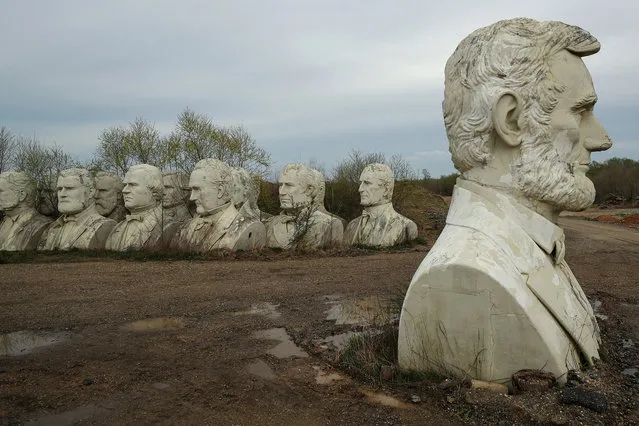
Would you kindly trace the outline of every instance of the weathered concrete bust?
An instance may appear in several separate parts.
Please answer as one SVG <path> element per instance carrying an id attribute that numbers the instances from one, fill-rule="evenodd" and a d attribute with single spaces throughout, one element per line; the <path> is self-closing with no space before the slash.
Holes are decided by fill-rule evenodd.
<path id="1" fill-rule="evenodd" d="M 114 173 L 100 171 L 96 173 L 94 180 L 95 180 L 96 191 L 95 196 L 96 210 L 103 216 L 114 220 L 117 222 L 123 220 L 126 215 L 122 193 L 123 185 L 122 181 L 118 175 Z"/>
<path id="2" fill-rule="evenodd" d="M 172 245 L 181 250 L 204 252 L 217 249 L 246 250 L 263 247 L 265 234 L 264 225 L 256 218 L 248 217 L 240 213 L 232 202 L 233 186 L 233 171 L 228 165 L 221 161 L 209 158 L 199 161 L 191 174 L 189 184 L 191 191 L 190 199 L 195 202 L 197 215 L 183 226 Z"/>
<path id="3" fill-rule="evenodd" d="M 58 210 L 62 215 L 48 227 L 43 236 L 38 248 L 44 250 L 68 250 L 72 248 L 90 250 L 103 249 L 108 235 L 115 225 L 116 221 L 101 216 L 97 211 L 95 204 L 95 186 L 93 178 L 88 170 L 79 168 L 71 168 L 61 172 L 57 180 Z"/>
<path id="4" fill-rule="evenodd" d="M 322 211 L 320 206 L 324 205 L 323 194 L 321 190 L 323 178 L 319 179 L 321 173 L 302 164 L 293 163 L 285 166 L 279 178 L 279 197 L 282 210 L 281 214 L 270 218 L 266 222 L 267 247 L 288 249 L 301 248 L 312 249 L 330 247 L 341 243 L 343 236 L 343 224 L 328 214 Z"/>
<path id="5" fill-rule="evenodd" d="M 164 217 L 176 222 L 183 222 L 192 219 L 192 215 L 188 207 L 190 193 L 189 186 L 189 174 L 180 172 L 167 172 L 163 174 L 164 195 L 162 200 L 162 204 L 164 212 Z"/>
<path id="6" fill-rule="evenodd" d="M 106 250 L 116 251 L 139 250 L 145 249 L 150 250 L 168 246 L 177 227 L 177 224 L 163 217 L 162 202 L 164 188 L 162 174 L 157 167 L 146 164 L 139 164 L 129 168 L 123 181 L 124 187 L 122 191 L 125 206 L 129 213 L 124 220 L 118 223 L 108 236 L 105 246 Z"/>
<path id="7" fill-rule="evenodd" d="M 553 373 L 562 382 L 568 369 L 580 369 L 582 360 L 589 364 L 599 356 L 599 330 L 589 302 L 564 259 L 564 231 L 556 225 L 560 211 L 586 209 L 594 201 L 594 186 L 586 176 L 591 152 L 610 148 L 611 140 L 592 112 L 596 98 L 591 78 L 581 58 L 598 52 L 601 44 L 583 29 L 558 22 L 540 22 L 528 19 L 511 19 L 477 30 L 462 41 L 446 64 L 443 110 L 453 161 L 461 175 L 455 188 L 445 228 L 415 274 L 406 295 L 400 320 L 399 359 L 401 367 L 468 375 L 487 381 L 509 381 L 513 373 L 522 369 L 542 369 Z"/>
<path id="8" fill-rule="evenodd" d="M 35 208 L 36 189 L 27 175 L 21 172 L 7 172 L 0 174 L 0 212 L 4 213 L 4 217 L 0 221 L 0 250 L 12 251 L 35 250 L 46 227 L 50 223 L 51 219 L 38 213 Z"/>
<path id="9" fill-rule="evenodd" d="M 245 169 L 238 167 L 233 167 L 232 170 L 233 181 L 232 190 L 232 201 L 234 205 L 242 215 L 248 218 L 256 218 L 258 221 L 260 217 L 260 211 L 257 203 L 259 196 L 259 188 L 258 184 Z"/>
<path id="10" fill-rule="evenodd" d="M 338 221 L 341 223 L 342 235 L 340 238 L 335 240 L 335 244 L 341 244 L 343 241 L 343 231 L 348 224 L 348 221 L 341 217 L 333 213 L 329 212 L 326 208 L 325 202 L 326 192 L 326 182 L 324 176 L 320 171 L 313 169 L 317 183 L 318 187 L 317 194 L 315 201 L 317 205 L 318 210 L 326 214 L 330 215 L 333 219 L 333 221 Z M 333 226 L 339 227 L 336 223 Z"/>
<path id="11" fill-rule="evenodd" d="M 359 191 L 361 199 L 361 204 L 364 208 L 362 215 L 351 221 L 346 228 L 344 240 L 347 244 L 380 247 L 387 247 L 413 240 L 418 237 L 417 225 L 411 220 L 401 215 L 394 210 L 391 202 L 394 186 L 394 174 L 391 168 L 384 164 L 375 163 L 367 165 L 361 173 Z"/>

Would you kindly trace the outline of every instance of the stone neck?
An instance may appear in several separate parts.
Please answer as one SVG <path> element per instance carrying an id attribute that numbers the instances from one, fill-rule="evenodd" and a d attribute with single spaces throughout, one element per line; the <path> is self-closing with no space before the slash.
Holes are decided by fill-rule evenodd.
<path id="1" fill-rule="evenodd" d="M 78 212 L 72 213 L 63 213 L 60 218 L 61 219 L 75 219 L 76 221 L 83 218 L 93 214 L 98 214 L 96 209 L 95 207 L 95 203 L 91 203 L 83 210 Z"/>
<path id="2" fill-rule="evenodd" d="M 212 209 L 205 213 L 206 214 L 201 214 L 200 217 L 205 217 L 214 216 L 222 212 L 227 209 L 230 205 L 232 203 L 228 202 L 227 203 Z"/>
<path id="3" fill-rule="evenodd" d="M 19 216 L 25 212 L 26 212 L 33 209 L 32 207 L 22 204 L 20 204 L 9 210 L 4 211 L 5 215 L 10 218 L 15 222 Z"/>
<path id="4" fill-rule="evenodd" d="M 143 215 L 149 212 L 156 210 L 160 205 L 159 203 L 155 203 L 157 204 L 141 207 L 142 208 L 132 209 L 127 209 L 131 215 Z"/>
<path id="5" fill-rule="evenodd" d="M 560 211 L 557 211 L 551 204 L 537 200 L 532 200 L 526 197 L 510 180 L 502 182 L 491 182 L 472 174 L 464 174 L 463 177 L 458 178 L 458 182 L 465 180 L 487 188 L 490 188 L 503 194 L 513 201 L 537 213 L 553 223 L 557 223 Z"/>
<path id="6" fill-rule="evenodd" d="M 372 206 L 366 206 L 363 208 L 363 212 L 365 212 L 371 217 L 376 217 L 382 214 L 387 210 L 392 207 L 392 203 L 391 202 L 387 202 L 385 203 Z"/>

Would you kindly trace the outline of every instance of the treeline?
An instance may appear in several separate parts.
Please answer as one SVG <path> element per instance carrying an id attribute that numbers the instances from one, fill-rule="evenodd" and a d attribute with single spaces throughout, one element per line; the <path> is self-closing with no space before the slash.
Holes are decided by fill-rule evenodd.
<path id="1" fill-rule="evenodd" d="M 587 175 L 593 182 L 597 191 L 596 203 L 602 203 L 608 201 L 612 198 L 621 203 L 628 203 L 639 202 L 639 161 L 634 160 L 627 158 L 615 158 L 617 157 L 601 162 L 593 162 Z"/>
<path id="2" fill-rule="evenodd" d="M 63 170 L 73 167 L 83 167 L 94 172 L 101 171 L 114 172 L 122 178 L 130 166 L 143 163 L 154 165 L 165 171 L 179 171 L 190 172 L 198 161 L 205 158 L 216 158 L 232 166 L 242 167 L 257 176 L 263 176 L 271 165 L 270 155 L 260 147 L 243 126 L 221 126 L 214 123 L 209 117 L 186 108 L 178 116 L 174 129 L 168 134 L 162 135 L 153 124 L 140 117 L 126 126 L 116 126 L 105 129 L 98 136 L 99 143 L 91 159 L 83 162 L 67 153 L 59 145 L 47 146 L 35 137 L 16 136 L 5 126 L 0 127 L 0 173 L 10 170 L 22 171 L 31 178 L 37 188 L 37 208 L 44 214 L 57 216 L 57 195 L 55 189 L 58 174 Z"/>
<path id="3" fill-rule="evenodd" d="M 598 204 L 612 200 L 621 203 L 628 203 L 639 202 L 639 161 L 627 158 L 615 158 L 617 157 L 600 162 L 593 162 L 587 175 L 593 182 L 597 192 L 595 203 Z M 423 181 L 427 189 L 433 193 L 448 196 L 452 195 L 452 191 L 459 174 L 455 173 L 448 175 L 444 175 L 438 178 L 432 178 L 424 171 L 424 176 Z"/>
<path id="4" fill-rule="evenodd" d="M 417 224 L 419 233 L 423 235 L 425 230 L 442 227 L 441 222 L 447 209 L 447 205 L 441 197 L 430 192 L 424 184 L 423 180 L 419 179 L 416 171 L 407 160 L 399 155 L 388 157 L 382 153 L 363 153 L 357 150 L 352 150 L 345 159 L 341 161 L 331 170 L 327 170 L 313 162 L 307 163 L 310 167 L 320 170 L 326 178 L 325 205 L 328 211 L 348 221 L 353 219 L 361 214 L 362 208 L 360 204 L 359 185 L 359 178 L 365 166 L 372 163 L 381 163 L 389 165 L 395 174 L 395 182 L 392 200 L 393 205 L 399 213 L 411 219 Z M 271 214 L 279 214 L 278 186 L 276 182 L 270 182 L 262 181 L 258 204 L 261 210 Z"/>
<path id="5" fill-rule="evenodd" d="M 0 127 L 0 172 L 11 170 L 23 171 L 33 179 L 38 191 L 38 208 L 43 214 L 57 216 L 57 195 L 55 189 L 57 177 L 60 171 L 72 167 L 83 167 L 95 172 L 99 170 L 113 172 L 123 177 L 130 166 L 142 163 L 151 164 L 165 170 L 191 172 L 196 162 L 204 158 L 216 158 L 230 165 L 246 168 L 260 183 L 261 189 L 258 204 L 261 210 L 273 214 L 280 213 L 277 176 L 267 181 L 267 174 L 272 164 L 270 155 L 256 143 L 247 130 L 240 126 L 219 126 L 205 115 L 196 113 L 187 108 L 178 115 L 174 129 L 168 134 L 162 135 L 153 124 L 139 117 L 125 126 L 116 126 L 105 129 L 99 134 L 97 148 L 91 159 L 83 162 L 71 156 L 57 145 L 47 146 L 35 138 L 16 137 L 5 127 Z M 419 223 L 420 219 L 416 217 L 433 202 L 439 210 L 444 207 L 440 198 L 431 196 L 408 161 L 398 155 L 388 157 L 381 153 L 365 153 L 353 150 L 330 171 L 313 161 L 307 162 L 310 167 L 320 170 L 326 178 L 325 204 L 328 211 L 349 220 L 360 215 L 359 177 L 364 167 L 371 163 L 386 163 L 394 170 L 396 180 L 393 202 L 399 212 Z"/>
<path id="6" fill-rule="evenodd" d="M 187 108 L 179 114 L 174 128 L 169 134 L 163 135 L 150 123 L 142 118 L 137 118 L 127 126 L 116 126 L 103 130 L 99 136 L 99 143 L 91 164 L 92 168 L 116 173 L 123 176 L 131 165 L 138 164 L 152 164 L 163 170 L 190 172 L 198 161 L 207 158 L 215 158 L 235 167 L 241 167 L 258 176 L 263 176 L 272 164 L 270 154 L 259 146 L 247 130 L 242 125 L 222 126 L 216 124 L 206 115 L 197 113 Z"/>

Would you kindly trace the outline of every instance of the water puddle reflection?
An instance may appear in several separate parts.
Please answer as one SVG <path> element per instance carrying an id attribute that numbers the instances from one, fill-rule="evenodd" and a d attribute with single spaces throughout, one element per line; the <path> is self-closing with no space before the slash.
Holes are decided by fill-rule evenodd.
<path id="1" fill-rule="evenodd" d="M 348 343 L 351 339 L 360 333 L 349 331 L 348 332 L 337 334 L 327 337 L 321 341 L 317 342 L 317 346 L 321 349 L 328 349 L 331 347 L 340 352 Z"/>
<path id="2" fill-rule="evenodd" d="M 634 377 L 639 377 L 639 375 L 637 374 L 639 371 L 639 369 L 638 368 L 630 367 L 632 368 L 627 368 L 622 371 L 622 375 Z"/>
<path id="3" fill-rule="evenodd" d="M 125 325 L 123 328 L 128 331 L 137 331 L 135 332 L 144 331 L 154 330 L 169 329 L 175 329 L 184 328 L 185 325 L 183 320 L 179 318 L 151 318 L 153 319 L 148 319 L 136 321 Z"/>
<path id="4" fill-rule="evenodd" d="M 235 312 L 232 314 L 233 316 L 248 315 L 261 315 L 273 320 L 281 317 L 281 313 L 276 310 L 280 306 L 267 302 L 252 304 L 250 310 L 245 311 Z"/>
<path id="5" fill-rule="evenodd" d="M 25 422 L 24 424 L 30 426 L 61 425 L 68 425 L 75 424 L 86 421 L 98 415 L 103 415 L 104 413 L 113 409 L 113 407 L 92 404 L 88 404 L 62 413 L 45 415 L 45 416 Z"/>
<path id="6" fill-rule="evenodd" d="M 268 350 L 267 353 L 281 359 L 289 357 L 308 357 L 308 354 L 296 345 L 292 340 L 284 328 L 275 328 L 271 329 L 256 332 L 253 337 L 255 338 L 269 340 L 276 340 L 281 342 L 274 347 Z"/>
<path id="7" fill-rule="evenodd" d="M 394 308 L 388 299 L 377 296 L 370 296 L 355 300 L 344 300 L 336 299 L 335 296 L 326 296 L 325 303 L 331 307 L 325 312 L 326 316 L 326 320 L 335 321 L 335 325 L 369 325 L 373 326 L 391 323 L 398 319 L 398 310 Z"/>
<path id="8" fill-rule="evenodd" d="M 53 345 L 69 339 L 72 333 L 58 332 L 37 332 L 26 330 L 21 331 L 0 335 L 0 356 L 17 356 L 27 354 L 39 348 Z"/>
<path id="9" fill-rule="evenodd" d="M 251 374 L 258 377 L 268 380 L 273 380 L 277 378 L 276 375 L 268 364 L 262 360 L 259 359 L 247 365 L 247 371 Z"/>

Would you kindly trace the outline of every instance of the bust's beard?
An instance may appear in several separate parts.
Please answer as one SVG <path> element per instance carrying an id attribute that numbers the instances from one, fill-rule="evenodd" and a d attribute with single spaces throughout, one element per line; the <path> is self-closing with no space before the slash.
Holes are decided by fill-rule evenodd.
<path id="1" fill-rule="evenodd" d="M 545 202 L 553 206 L 558 210 L 578 211 L 583 210 L 591 206 L 595 199 L 596 191 L 593 183 L 581 172 L 573 173 L 572 169 L 573 165 L 561 161 L 548 132 L 543 130 L 545 126 L 541 125 L 541 131 L 534 135 L 528 134 L 523 137 L 520 147 L 521 156 L 519 162 L 514 166 L 513 174 L 522 193 L 529 199 Z"/>

